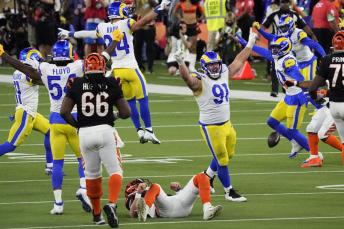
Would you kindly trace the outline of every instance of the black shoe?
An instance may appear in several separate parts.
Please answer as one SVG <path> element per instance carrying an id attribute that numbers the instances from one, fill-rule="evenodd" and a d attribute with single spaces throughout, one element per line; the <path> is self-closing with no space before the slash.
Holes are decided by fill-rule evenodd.
<path id="1" fill-rule="evenodd" d="M 119 223 L 119 221 L 116 213 L 117 205 L 107 204 L 103 207 L 103 209 L 107 217 L 108 223 L 111 228 L 117 228 Z"/>
<path id="2" fill-rule="evenodd" d="M 105 221 L 101 214 L 97 215 L 94 215 L 93 213 L 93 223 L 97 225 L 104 225 L 105 223 Z"/>
<path id="3" fill-rule="evenodd" d="M 239 194 L 232 188 L 231 188 L 228 193 L 227 191 L 225 194 L 225 199 L 230 201 L 237 202 L 243 202 L 247 201 L 247 199 Z"/>
<path id="4" fill-rule="evenodd" d="M 272 97 L 277 97 L 278 95 L 279 94 L 275 92 L 271 92 L 270 95 Z"/>

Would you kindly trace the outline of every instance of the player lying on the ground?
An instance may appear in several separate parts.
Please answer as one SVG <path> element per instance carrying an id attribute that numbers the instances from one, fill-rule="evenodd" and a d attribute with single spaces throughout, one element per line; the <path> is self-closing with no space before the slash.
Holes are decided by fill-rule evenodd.
<path id="1" fill-rule="evenodd" d="M 126 195 L 126 208 L 130 211 L 130 217 L 137 217 L 141 221 L 146 221 L 148 215 L 152 218 L 158 217 L 171 218 L 186 217 L 190 215 L 194 204 L 199 194 L 199 196 L 203 205 L 203 220 L 209 220 L 220 214 L 222 210 L 222 205 L 214 206 L 211 204 L 210 185 L 208 176 L 204 173 L 199 173 L 192 177 L 185 187 L 182 187 L 179 182 L 172 182 L 170 186 L 172 190 L 176 192 L 176 194 L 171 196 L 166 194 L 159 184 L 155 183 L 150 184 L 149 180 L 143 179 L 137 179 L 129 183 L 126 187 L 125 193 Z"/>
<path id="2" fill-rule="evenodd" d="M 22 144 L 26 137 L 30 134 L 33 129 L 45 135 L 44 140 L 46 159 L 46 165 L 45 172 L 48 176 L 52 174 L 53 161 L 50 143 L 50 125 L 48 120 L 44 116 L 37 112 L 39 93 L 39 85 L 43 82 L 32 80 L 23 73 L 17 70 L 13 74 L 13 84 L 15 91 L 16 105 L 16 109 L 14 117 L 14 122 L 9 131 L 9 135 L 7 141 L 0 145 L 0 156 L 13 151 L 20 145 Z M 31 48 L 24 48 L 19 55 L 19 60 L 24 63 L 28 60 L 35 60 L 39 62 L 43 62 L 43 58 L 41 54 L 38 50 Z"/>

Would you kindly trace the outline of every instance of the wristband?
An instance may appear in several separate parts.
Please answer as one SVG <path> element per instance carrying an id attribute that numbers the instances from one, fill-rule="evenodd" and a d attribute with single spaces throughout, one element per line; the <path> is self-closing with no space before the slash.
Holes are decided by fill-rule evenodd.
<path id="1" fill-rule="evenodd" d="M 160 4 L 156 6 L 153 11 L 157 14 L 159 14 L 160 10 L 161 12 L 160 7 L 161 5 Z"/>
<path id="2" fill-rule="evenodd" d="M 141 198 L 142 197 L 141 193 L 136 192 L 135 197 L 135 199 Z"/>
<path id="3" fill-rule="evenodd" d="M 74 37 L 74 32 L 69 32 L 68 35 L 70 37 Z"/>
<path id="4" fill-rule="evenodd" d="M 110 58 L 110 55 L 105 51 L 104 50 L 101 54 L 106 60 L 107 62 Z"/>

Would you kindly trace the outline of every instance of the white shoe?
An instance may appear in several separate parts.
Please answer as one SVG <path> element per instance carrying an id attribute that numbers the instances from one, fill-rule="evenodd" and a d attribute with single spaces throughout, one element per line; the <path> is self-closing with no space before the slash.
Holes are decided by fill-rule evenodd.
<path id="1" fill-rule="evenodd" d="M 144 222 L 146 221 L 149 208 L 146 204 L 144 198 L 139 198 L 137 202 L 137 208 L 138 220 Z"/>
<path id="2" fill-rule="evenodd" d="M 145 129 L 144 138 L 146 141 L 150 141 L 154 144 L 160 144 L 160 140 L 158 139 L 157 138 L 154 133 L 154 132 L 147 129 Z"/>
<path id="3" fill-rule="evenodd" d="M 222 211 L 223 207 L 221 205 L 215 206 L 210 205 L 210 206 L 205 208 L 203 211 L 203 219 L 206 220 L 210 220 L 215 217 L 219 215 Z"/>
<path id="4" fill-rule="evenodd" d="M 292 148 L 291 153 L 287 156 L 292 159 L 293 158 L 295 158 L 298 154 L 303 148 L 303 147 L 296 142 L 292 141 L 291 144 L 292 144 Z"/>
<path id="5" fill-rule="evenodd" d="M 59 204 L 54 203 L 54 207 L 53 208 L 50 212 L 50 214 L 55 215 L 59 215 L 63 214 L 63 202 Z"/>
<path id="6" fill-rule="evenodd" d="M 238 193 L 232 188 L 231 188 L 228 193 L 227 191 L 225 194 L 225 199 L 230 201 L 237 202 L 244 202 L 248 200 L 246 198 L 242 196 Z"/>
<path id="7" fill-rule="evenodd" d="M 140 129 L 137 129 L 137 133 L 139 138 L 140 143 L 143 144 L 148 142 L 149 141 L 144 138 L 145 132 L 142 128 L 138 128 Z"/>
<path id="8" fill-rule="evenodd" d="M 92 210 L 92 206 L 90 201 L 87 195 L 86 189 L 82 188 L 79 188 L 76 193 L 76 197 L 81 201 L 82 207 L 85 212 L 91 212 Z"/>

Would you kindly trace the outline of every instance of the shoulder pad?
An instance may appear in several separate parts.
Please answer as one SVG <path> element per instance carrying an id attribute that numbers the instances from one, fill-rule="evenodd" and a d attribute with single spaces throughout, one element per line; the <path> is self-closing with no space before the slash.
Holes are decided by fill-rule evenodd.
<path id="1" fill-rule="evenodd" d="M 303 31 L 300 31 L 298 34 L 298 40 L 300 41 L 304 39 L 305 38 L 307 38 L 307 34 Z"/>
<path id="2" fill-rule="evenodd" d="M 132 25 L 137 22 L 135 20 L 130 18 L 130 19 L 127 20 L 127 25 L 130 30 L 132 26 Z"/>
<path id="3" fill-rule="evenodd" d="M 296 62 L 294 58 L 288 57 L 290 58 L 286 58 L 283 63 L 283 67 L 285 68 L 289 68 L 295 66 L 296 64 Z"/>
<path id="4" fill-rule="evenodd" d="M 203 76 L 204 78 L 203 74 L 200 73 L 195 71 L 196 72 L 191 72 L 190 75 L 192 77 L 196 77 L 196 78 L 201 80 L 202 78 Z"/>

